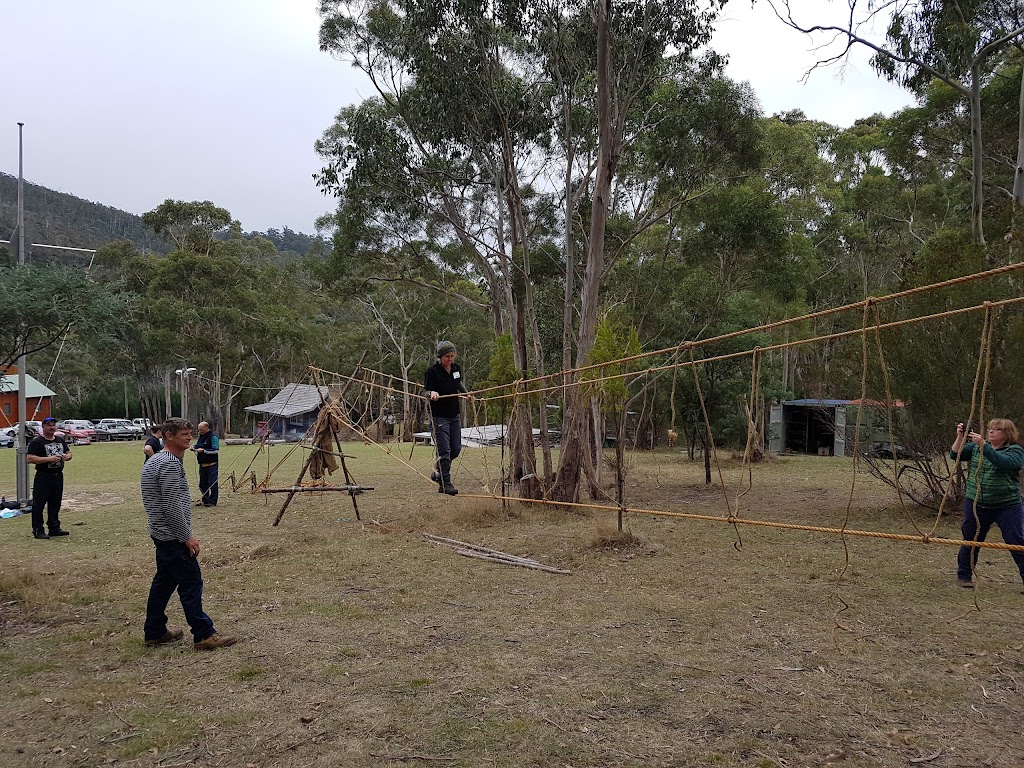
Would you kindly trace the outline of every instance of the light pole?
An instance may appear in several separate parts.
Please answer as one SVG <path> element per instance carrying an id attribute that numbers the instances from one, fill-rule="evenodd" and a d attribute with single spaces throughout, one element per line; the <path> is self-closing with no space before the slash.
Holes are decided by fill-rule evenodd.
<path id="1" fill-rule="evenodd" d="M 187 419 L 188 385 L 188 376 L 198 370 L 194 367 L 183 367 L 174 371 L 180 378 L 181 408 L 181 418 Z"/>

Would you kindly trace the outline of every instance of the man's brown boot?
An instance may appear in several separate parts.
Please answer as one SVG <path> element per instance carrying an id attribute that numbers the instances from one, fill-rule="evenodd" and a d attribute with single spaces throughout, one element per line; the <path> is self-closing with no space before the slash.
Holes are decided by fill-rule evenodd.
<path id="1" fill-rule="evenodd" d="M 183 635 L 183 630 L 179 629 L 172 629 L 166 631 L 162 637 L 144 641 L 146 646 L 155 646 L 170 643 L 180 639 Z"/>
<path id="2" fill-rule="evenodd" d="M 227 647 L 233 645 L 238 641 L 238 637 L 214 634 L 199 642 L 194 643 L 195 650 L 212 650 L 223 647 Z"/>

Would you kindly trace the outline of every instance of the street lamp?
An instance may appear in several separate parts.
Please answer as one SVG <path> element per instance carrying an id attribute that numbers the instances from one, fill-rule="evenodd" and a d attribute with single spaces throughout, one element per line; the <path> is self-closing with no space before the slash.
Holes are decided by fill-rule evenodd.
<path id="1" fill-rule="evenodd" d="M 181 418 L 187 419 L 188 383 L 188 376 L 198 370 L 194 367 L 183 367 L 174 371 L 180 378 L 181 408 Z"/>

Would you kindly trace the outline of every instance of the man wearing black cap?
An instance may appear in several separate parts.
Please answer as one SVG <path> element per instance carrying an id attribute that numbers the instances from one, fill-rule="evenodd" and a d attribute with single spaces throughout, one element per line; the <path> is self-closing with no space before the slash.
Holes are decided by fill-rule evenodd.
<path id="1" fill-rule="evenodd" d="M 436 349 L 437 362 L 427 369 L 424 378 L 424 384 L 431 410 L 438 465 L 438 471 L 431 476 L 439 484 L 439 492 L 454 496 L 458 493 L 451 483 L 451 464 L 461 451 L 460 394 L 468 394 L 459 366 L 455 363 L 456 355 L 455 345 L 449 341 L 440 341 Z"/>
<path id="2" fill-rule="evenodd" d="M 59 513 L 63 494 L 63 465 L 72 459 L 71 451 L 63 439 L 56 437 L 56 419 L 51 416 L 43 419 L 41 430 L 43 435 L 37 435 L 27 446 L 26 461 L 36 466 L 33 488 L 32 511 L 33 536 L 37 539 L 45 539 L 58 536 L 66 536 L 70 533 L 60 527 Z M 47 506 L 47 519 L 48 535 L 43 526 L 43 506 Z"/>

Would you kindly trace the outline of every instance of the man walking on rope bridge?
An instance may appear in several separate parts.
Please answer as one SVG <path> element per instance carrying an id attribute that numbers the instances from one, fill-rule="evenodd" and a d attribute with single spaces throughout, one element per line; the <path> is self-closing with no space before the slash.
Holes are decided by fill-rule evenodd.
<path id="1" fill-rule="evenodd" d="M 187 620 L 192 631 L 195 650 L 211 650 L 232 645 L 238 640 L 234 637 L 217 634 L 211 618 L 204 612 L 202 604 L 203 582 L 198 559 L 201 544 L 191 531 L 192 500 L 182 458 L 192 441 L 192 424 L 182 418 L 170 418 L 163 425 L 164 449 L 144 463 L 141 475 L 141 494 L 148 521 L 148 530 L 156 548 L 156 571 L 148 597 L 143 640 L 148 647 L 172 643 L 183 636 L 182 630 L 167 628 L 166 606 L 176 589 Z"/>
<path id="2" fill-rule="evenodd" d="M 468 394 L 459 366 L 455 362 L 457 353 L 455 345 L 449 341 L 444 340 L 438 343 L 436 350 L 437 362 L 427 369 L 424 376 L 424 385 L 430 404 L 437 458 L 437 470 L 432 475 L 432 479 L 438 483 L 439 492 L 454 496 L 458 493 L 451 481 L 451 465 L 461 451 L 460 394 Z"/>
<path id="3" fill-rule="evenodd" d="M 967 541 L 984 542 L 993 522 L 1000 528 L 1005 544 L 1024 545 L 1024 510 L 1020 489 L 1020 473 L 1024 463 L 1024 448 L 1018 445 L 1019 433 L 1013 422 L 1007 419 L 991 419 L 987 429 L 987 440 L 979 433 L 973 431 L 965 435 L 965 425 L 961 422 L 957 427 L 957 436 L 950 450 L 950 457 L 956 460 L 958 452 L 962 462 L 969 462 L 961 537 Z M 974 588 L 973 575 L 980 552 L 978 547 L 961 546 L 958 555 L 957 568 L 958 584 L 965 588 Z M 1012 556 L 1024 582 L 1024 551 L 1011 551 Z"/>

